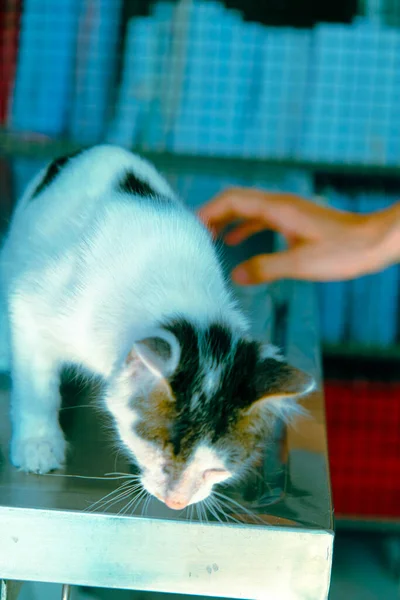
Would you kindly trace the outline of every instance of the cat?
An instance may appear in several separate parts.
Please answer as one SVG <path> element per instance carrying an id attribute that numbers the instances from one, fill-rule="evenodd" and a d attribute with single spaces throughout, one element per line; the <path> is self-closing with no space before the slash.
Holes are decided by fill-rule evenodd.
<path id="1" fill-rule="evenodd" d="M 12 464 L 25 472 L 46 473 L 64 466 L 67 445 L 58 421 L 60 372 L 65 365 L 74 365 L 103 378 L 105 391 L 101 401 L 112 417 L 119 443 L 139 469 L 142 487 L 169 507 L 178 510 L 209 497 L 214 485 L 242 476 L 260 454 L 277 415 L 289 415 L 296 410 L 296 399 L 314 388 L 313 378 L 287 364 L 271 346 L 250 339 L 246 319 L 236 304 L 224 276 L 212 236 L 198 218 L 188 210 L 152 164 L 122 148 L 102 144 L 53 161 L 32 180 L 17 206 L 2 249 L 1 272 L 8 313 L 12 379 L 11 408 L 12 435 L 10 452 Z"/>

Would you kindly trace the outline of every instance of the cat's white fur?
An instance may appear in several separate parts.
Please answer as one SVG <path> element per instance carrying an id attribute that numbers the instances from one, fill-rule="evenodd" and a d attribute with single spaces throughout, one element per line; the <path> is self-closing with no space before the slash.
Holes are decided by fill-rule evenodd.
<path id="1" fill-rule="evenodd" d="M 237 310 L 227 289 L 209 234 L 190 212 L 171 210 L 166 206 L 160 211 L 150 202 L 136 202 L 116 191 L 116 186 L 128 169 L 164 196 L 179 202 L 166 182 L 150 164 L 122 149 L 110 146 L 98 146 L 70 161 L 51 184 L 32 200 L 32 194 L 46 172 L 39 173 L 18 203 L 2 252 L 1 268 L 10 326 L 12 389 L 11 419 L 13 428 L 11 457 L 14 464 L 24 470 L 42 473 L 62 466 L 65 456 L 66 444 L 58 422 L 59 396 L 59 374 L 63 365 L 73 363 L 104 377 L 108 384 L 105 403 L 115 419 L 122 444 L 135 454 L 140 464 L 154 464 L 153 472 L 143 476 L 150 492 L 160 495 L 162 488 L 162 457 L 151 457 L 152 448 L 133 434 L 132 425 L 136 415 L 126 405 L 136 383 L 125 360 L 134 343 L 151 333 L 164 315 L 179 314 L 200 325 L 216 320 L 228 323 L 233 330 L 244 332 L 246 325 L 241 313 Z M 183 496 L 191 495 L 191 502 L 207 496 L 213 481 L 196 492 L 193 482 L 200 474 L 212 469 L 223 469 L 219 459 L 206 448 L 199 448 L 191 468 L 197 473 L 185 482 Z M 210 387 L 218 380 L 218 372 L 210 375 Z"/>

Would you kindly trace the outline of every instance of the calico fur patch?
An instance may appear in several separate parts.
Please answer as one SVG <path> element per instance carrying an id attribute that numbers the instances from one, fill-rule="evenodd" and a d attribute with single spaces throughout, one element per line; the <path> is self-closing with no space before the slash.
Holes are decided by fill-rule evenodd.
<path id="1" fill-rule="evenodd" d="M 179 462 L 188 460 L 197 443 L 206 440 L 209 444 L 224 447 L 224 455 L 231 454 L 233 460 L 246 460 L 253 451 L 265 429 L 256 414 L 246 414 L 246 409 L 258 399 L 260 393 L 256 371 L 259 360 L 259 343 L 235 338 L 230 330 L 222 325 L 215 323 L 204 329 L 199 329 L 187 320 L 180 319 L 163 326 L 177 337 L 181 350 L 181 357 L 177 368 L 171 378 L 144 401 L 135 398 L 132 402 L 141 417 L 135 425 L 135 432 L 148 441 L 161 444 Z M 276 360 L 266 359 L 262 363 L 269 372 L 265 375 L 271 378 L 271 393 L 279 382 L 279 365 L 275 368 Z"/>

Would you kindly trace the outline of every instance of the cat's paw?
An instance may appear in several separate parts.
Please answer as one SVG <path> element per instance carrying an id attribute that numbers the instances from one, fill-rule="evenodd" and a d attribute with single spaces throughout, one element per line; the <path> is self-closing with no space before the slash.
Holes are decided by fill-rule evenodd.
<path id="1" fill-rule="evenodd" d="M 11 462 L 22 471 L 40 474 L 44 474 L 62 467 L 65 461 L 66 447 L 66 442 L 61 432 L 55 433 L 57 434 L 38 437 L 20 438 L 17 437 L 13 439 L 11 447 Z"/>

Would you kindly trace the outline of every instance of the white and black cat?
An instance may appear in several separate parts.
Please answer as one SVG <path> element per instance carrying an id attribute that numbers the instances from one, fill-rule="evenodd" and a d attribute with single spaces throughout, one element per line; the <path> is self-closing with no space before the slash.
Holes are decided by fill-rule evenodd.
<path id="1" fill-rule="evenodd" d="M 241 475 L 260 453 L 276 414 L 295 409 L 294 398 L 313 389 L 312 380 L 277 357 L 272 346 L 262 346 L 248 338 L 246 322 L 229 293 L 212 239 L 205 227 L 176 197 L 167 183 L 149 163 L 123 149 L 110 146 L 99 146 L 54 161 L 33 180 L 17 206 L 2 252 L 2 277 L 9 317 L 12 373 L 11 417 L 12 425 L 11 459 L 14 465 L 28 472 L 44 473 L 63 466 L 67 446 L 57 417 L 60 406 L 59 378 L 62 366 L 73 364 L 103 377 L 105 384 L 104 406 L 114 418 L 116 433 L 122 445 L 140 469 L 144 488 L 172 508 L 179 509 L 208 497 L 215 484 Z"/>

